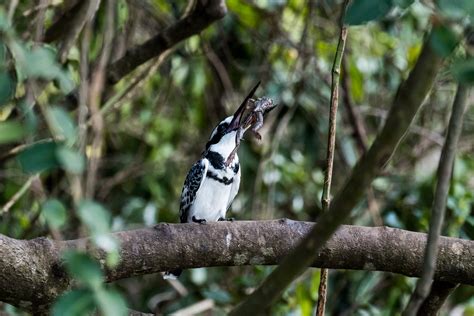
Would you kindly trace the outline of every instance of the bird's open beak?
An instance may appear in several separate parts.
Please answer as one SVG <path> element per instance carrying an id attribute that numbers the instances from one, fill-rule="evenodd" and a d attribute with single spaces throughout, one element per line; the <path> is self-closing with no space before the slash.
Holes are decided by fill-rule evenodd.
<path id="1" fill-rule="evenodd" d="M 242 118 L 247 106 L 248 101 L 252 98 L 255 92 L 260 84 L 260 80 L 250 92 L 236 111 L 233 116 L 233 118 L 228 128 L 229 131 L 234 130 L 235 130 L 241 127 L 241 122 Z"/>

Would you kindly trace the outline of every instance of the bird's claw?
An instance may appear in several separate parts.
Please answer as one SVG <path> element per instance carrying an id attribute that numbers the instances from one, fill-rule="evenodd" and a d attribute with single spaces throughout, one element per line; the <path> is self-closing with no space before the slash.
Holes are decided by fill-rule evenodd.
<path id="1" fill-rule="evenodd" d="M 196 223 L 202 224 L 206 224 L 207 223 L 206 219 L 196 219 L 196 217 L 194 216 L 192 216 L 192 221 Z"/>
<path id="2" fill-rule="evenodd" d="M 235 219 L 233 217 L 229 218 L 225 218 L 221 217 L 217 220 L 220 221 L 228 221 L 233 222 Z"/>

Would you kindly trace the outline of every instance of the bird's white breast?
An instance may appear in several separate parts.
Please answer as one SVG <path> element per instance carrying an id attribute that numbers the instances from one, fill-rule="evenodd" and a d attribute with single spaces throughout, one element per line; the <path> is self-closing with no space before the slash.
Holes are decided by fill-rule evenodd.
<path id="1" fill-rule="evenodd" d="M 224 218 L 228 207 L 232 188 L 232 184 L 224 185 L 223 183 L 209 177 L 205 177 L 201 186 L 196 194 L 196 198 L 190 209 L 189 220 L 190 222 L 193 215 L 198 219 L 204 219 L 207 221 L 216 221 L 220 218 Z M 220 170 L 215 169 L 209 164 L 208 172 L 211 172 L 218 177 L 221 178 L 233 179 L 234 182 L 235 173 L 232 168 L 238 161 L 238 157 L 236 155 L 231 165 L 227 168 Z"/>

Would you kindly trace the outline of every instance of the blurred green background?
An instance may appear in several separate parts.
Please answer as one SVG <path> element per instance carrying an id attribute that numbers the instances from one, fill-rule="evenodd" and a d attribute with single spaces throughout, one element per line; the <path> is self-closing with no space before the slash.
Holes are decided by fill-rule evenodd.
<path id="1" fill-rule="evenodd" d="M 264 0 L 229 0 L 227 16 L 179 45 L 158 65 L 154 60 L 113 86 L 105 85 L 93 100 L 93 80 L 81 83 L 81 78 L 93 77 L 109 33 L 112 47 L 108 62 L 122 57 L 126 50 L 149 39 L 181 17 L 187 1 L 135 0 L 102 1 L 94 19 L 84 27 L 62 60 L 57 56 L 64 42 L 44 40 L 53 31 L 71 33 L 71 29 L 61 29 L 56 22 L 77 2 L 68 0 L 42 1 L 6 1 L 0 8 L 0 233 L 17 238 L 47 237 L 64 240 L 92 234 L 97 246 L 109 251 L 110 267 L 118 261 L 116 241 L 103 238 L 107 232 L 150 226 L 159 222 L 178 222 L 179 197 L 187 170 L 200 156 L 211 130 L 222 119 L 233 112 L 256 81 L 263 81 L 256 95 L 272 97 L 279 106 L 266 120 L 260 143 L 249 135 L 239 150 L 242 170 L 242 186 L 229 215 L 239 220 L 285 218 L 312 221 L 320 214 L 327 135 L 331 72 L 339 31 L 342 1 Z M 435 46 L 440 53 L 459 38 L 474 16 L 471 1 L 379 1 L 377 6 L 360 0 L 351 17 L 365 25 L 350 27 L 342 71 L 333 188 L 336 193 L 383 123 L 394 95 L 418 57 L 425 33 L 440 20 L 447 21 Z M 456 86 L 451 67 L 467 52 L 465 46 L 460 44 L 441 71 L 432 92 L 384 174 L 376 179 L 349 224 L 372 226 L 386 225 L 426 233 L 433 196 L 435 173 Z M 119 315 L 125 305 L 135 310 L 165 314 L 199 302 L 211 304 L 205 315 L 222 315 L 260 284 L 273 267 L 232 267 L 187 270 L 176 285 L 165 282 L 159 274 L 126 279 L 109 286 L 100 285 L 102 276 L 97 264 L 84 254 L 74 253 L 66 255 L 70 272 L 84 285 L 61 299 L 54 313 L 68 315 L 80 297 L 89 303 L 75 315 L 79 315 L 98 305 L 104 315 Z M 388 273 L 353 271 L 330 271 L 327 315 L 393 315 L 405 306 L 416 280 Z M 474 185 L 474 109 L 471 105 L 466 115 L 453 175 L 443 235 L 472 239 L 474 235 L 473 199 Z M 273 315 L 312 315 L 317 297 L 319 269 L 308 269 L 271 309 Z M 456 310 L 465 315 L 474 315 L 473 288 L 461 285 L 446 305 L 443 314 Z M 472 62 L 463 66 L 468 82 L 473 80 L 474 66 Z M 92 103 L 102 109 L 100 123 L 94 124 Z M 13 315 L 23 313 L 12 306 L 0 306 Z M 97 161 L 97 172 L 90 177 L 92 161 Z M 107 23 L 112 16 L 115 23 L 111 29 Z M 362 125 L 362 134 L 356 132 L 356 124 Z"/>

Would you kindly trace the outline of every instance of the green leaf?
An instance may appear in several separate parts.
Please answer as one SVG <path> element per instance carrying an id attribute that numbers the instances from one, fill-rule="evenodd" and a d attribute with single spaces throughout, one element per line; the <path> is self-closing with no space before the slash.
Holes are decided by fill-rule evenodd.
<path id="1" fill-rule="evenodd" d="M 454 49 L 458 43 L 458 39 L 456 35 L 450 28 L 443 26 L 438 26 L 433 29 L 432 34 L 430 38 L 430 43 L 435 52 L 441 56 L 445 57 L 449 56 Z"/>
<path id="2" fill-rule="evenodd" d="M 69 115 L 64 109 L 57 107 L 53 107 L 48 109 L 47 114 L 53 129 L 56 135 L 57 136 L 66 141 L 67 145 L 71 146 L 75 143 L 77 136 L 77 130 L 75 125 L 73 121 Z"/>
<path id="3" fill-rule="evenodd" d="M 463 19 L 469 16 L 474 20 L 474 1 L 470 0 L 437 0 L 437 3 L 440 9 L 447 17 L 455 19 Z"/>
<path id="4" fill-rule="evenodd" d="M 34 173 L 58 167 L 59 163 L 56 156 L 56 151 L 57 147 L 56 143 L 52 142 L 45 142 L 32 145 L 20 153 L 17 158 L 23 170 L 26 172 Z"/>
<path id="5" fill-rule="evenodd" d="M 6 14 L 5 15 L 5 11 L 1 8 L 0 9 L 0 31 L 4 31 L 4 32 L 8 31 L 11 26 Z"/>
<path id="6" fill-rule="evenodd" d="M 21 124 L 16 122 L 0 122 L 0 144 L 12 142 L 17 141 L 24 137 L 25 133 L 23 128 Z"/>
<path id="7" fill-rule="evenodd" d="M 93 289 L 98 289 L 102 284 L 104 280 L 103 273 L 98 263 L 85 253 L 81 253 L 74 251 L 71 251 L 64 253 L 63 257 L 65 260 L 67 269 L 70 274 L 76 279 L 80 281 L 88 286 Z"/>
<path id="8" fill-rule="evenodd" d="M 97 304 L 102 313 L 101 314 L 105 316 L 124 316 L 128 314 L 128 310 L 124 299 L 120 293 L 115 290 L 109 289 L 100 288 L 95 291 L 95 295 L 97 302 Z"/>
<path id="9" fill-rule="evenodd" d="M 109 212 L 105 209 L 99 204 L 92 201 L 87 201 L 87 200 L 79 204 L 78 215 L 82 222 L 86 225 L 93 235 L 98 235 L 108 233 L 110 230 L 110 222 L 111 220 Z"/>
<path id="10" fill-rule="evenodd" d="M 30 49 L 21 44 L 12 46 L 16 56 L 21 74 L 27 77 L 40 78 L 51 80 L 57 80 L 63 93 L 69 93 L 74 87 L 74 83 L 68 76 L 56 60 L 55 51 L 49 46 L 37 47 Z"/>
<path id="11" fill-rule="evenodd" d="M 392 0 L 352 0 L 349 5 L 346 12 L 344 19 L 344 23 L 351 25 L 360 25 L 368 22 L 373 20 L 377 20 L 382 18 L 389 12 L 392 7 Z"/>
<path id="12" fill-rule="evenodd" d="M 4 65 L 5 65 L 7 56 L 7 48 L 4 42 L 5 41 L 0 40 L 0 63 Z"/>
<path id="13" fill-rule="evenodd" d="M 54 305 L 52 309 L 52 316 L 61 316 L 65 315 L 72 316 L 78 316 L 89 315 L 95 308 L 93 292 L 88 289 L 79 289 L 68 292 L 59 298 Z"/>
<path id="14" fill-rule="evenodd" d="M 9 102 L 14 95 L 15 95 L 16 85 L 15 79 L 8 72 L 4 70 L 3 70 L 1 71 L 0 72 L 0 106 L 4 105 Z"/>
<path id="15" fill-rule="evenodd" d="M 313 269 L 315 270 L 312 274 L 311 280 L 310 291 L 311 298 L 314 300 L 317 300 L 318 296 L 318 292 L 321 276 L 321 270 L 319 269 Z"/>
<path id="16" fill-rule="evenodd" d="M 106 262 L 107 267 L 112 268 L 116 267 L 120 261 L 120 255 L 117 247 L 117 250 L 111 251 L 110 251 L 107 253 Z M 118 245 L 117 246 L 118 248 Z"/>
<path id="17" fill-rule="evenodd" d="M 465 60 L 459 61 L 458 61 L 453 64 L 452 70 L 453 74 L 457 81 L 461 82 L 462 83 L 474 84 L 474 58 L 473 58 Z"/>
<path id="18" fill-rule="evenodd" d="M 93 237 L 94 241 L 97 246 L 108 252 L 118 251 L 118 244 L 116 239 L 114 238 L 109 234 L 99 234 Z"/>
<path id="19" fill-rule="evenodd" d="M 54 228 L 57 229 L 64 225 L 66 221 L 67 217 L 67 213 L 65 208 L 62 203 L 58 200 L 54 199 L 50 199 L 45 202 L 42 207 L 42 214 L 46 220 L 49 225 Z"/>
<path id="20" fill-rule="evenodd" d="M 303 283 L 300 283 L 296 285 L 296 295 L 297 305 L 299 306 L 301 313 L 301 315 L 311 315 L 311 313 L 313 302 L 310 296 L 310 294 L 307 288 L 307 285 Z"/>
<path id="21" fill-rule="evenodd" d="M 363 74 L 358 68 L 355 61 L 352 59 L 350 59 L 349 66 L 347 72 L 343 72 L 343 76 L 350 76 L 351 84 L 351 86 L 350 93 L 355 102 L 360 103 L 364 100 L 365 93 L 364 86 L 364 76 Z"/>
<path id="22" fill-rule="evenodd" d="M 218 288 L 216 289 L 204 289 L 202 292 L 203 296 L 207 298 L 211 299 L 221 304 L 225 304 L 230 302 L 232 299 L 230 295 L 227 291 Z"/>
<path id="23" fill-rule="evenodd" d="M 81 174 L 85 167 L 85 160 L 83 155 L 65 146 L 61 146 L 56 150 L 57 159 L 63 168 L 68 171 L 75 174 Z"/>

